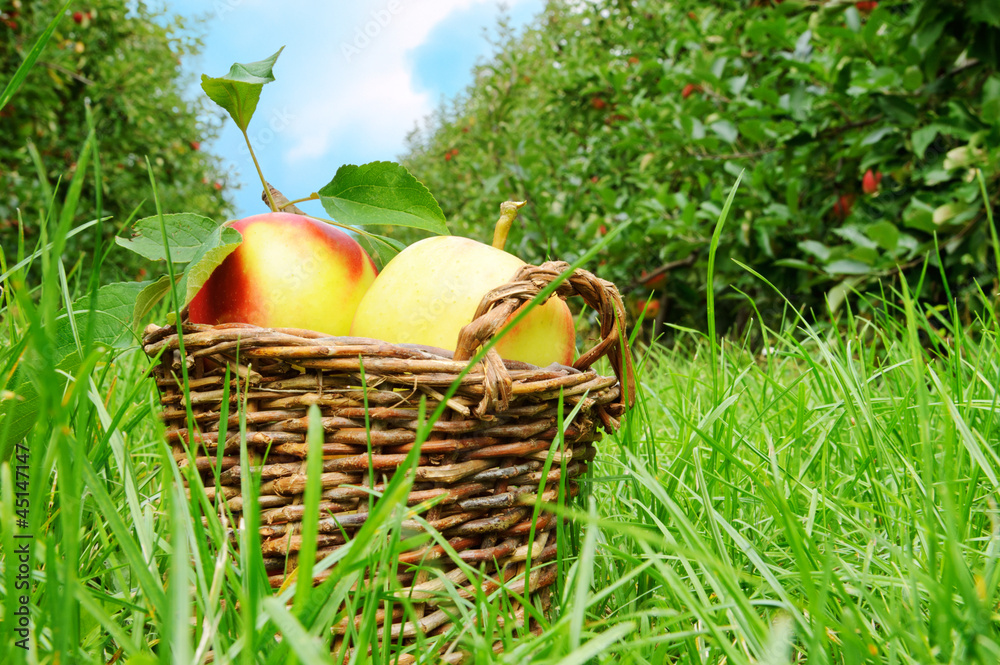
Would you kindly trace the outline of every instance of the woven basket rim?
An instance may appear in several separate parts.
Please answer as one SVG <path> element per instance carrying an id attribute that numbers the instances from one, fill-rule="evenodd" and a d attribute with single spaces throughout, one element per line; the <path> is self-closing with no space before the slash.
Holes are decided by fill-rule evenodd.
<path id="1" fill-rule="evenodd" d="M 585 371 L 603 357 L 607 358 L 621 387 L 623 410 L 633 407 L 636 397 L 636 386 L 633 359 L 625 337 L 626 312 L 620 293 L 614 284 L 582 269 L 570 270 L 569 263 L 551 260 L 538 266 L 524 265 L 514 275 L 509 282 L 485 294 L 478 307 L 472 321 L 460 330 L 456 351 L 424 345 L 391 343 L 380 339 L 349 336 L 334 336 L 315 331 L 296 328 L 268 328 L 244 323 L 194 324 L 187 320 L 187 309 L 182 312 L 180 328 L 175 324 L 164 326 L 150 324 L 143 333 L 143 349 L 150 356 L 173 345 L 168 341 L 179 333 L 187 339 L 186 343 L 200 341 L 198 337 L 191 339 L 188 335 L 209 334 L 214 342 L 246 345 L 265 336 L 270 343 L 284 338 L 290 346 L 312 346 L 315 355 L 342 355 L 347 351 L 357 351 L 360 356 L 405 358 L 440 363 L 443 371 L 463 371 L 481 348 L 503 329 L 508 319 L 554 281 L 564 279 L 552 295 L 564 299 L 576 295 L 597 312 L 600 328 L 600 340 L 569 366 L 553 363 L 548 366 Z M 475 412 L 480 418 L 508 409 L 516 372 L 523 370 L 545 370 L 529 363 L 502 358 L 494 346 L 480 361 L 481 370 L 469 369 L 469 375 L 482 377 L 483 397 Z M 300 354 L 308 355 L 309 351 L 300 348 Z"/>

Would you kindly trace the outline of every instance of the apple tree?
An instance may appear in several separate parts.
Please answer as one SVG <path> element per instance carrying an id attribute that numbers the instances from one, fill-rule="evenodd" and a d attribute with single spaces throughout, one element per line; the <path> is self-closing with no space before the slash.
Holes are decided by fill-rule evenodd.
<path id="1" fill-rule="evenodd" d="M 88 0 L 70 5 L 47 46 L 12 100 L 0 112 L 0 188 L 5 194 L 0 203 L 0 242 L 10 260 L 22 232 L 29 249 L 39 239 L 40 225 L 50 207 L 52 189 L 60 185 L 60 202 L 77 167 L 76 160 L 93 123 L 100 158 L 102 213 L 113 217 L 104 226 L 105 237 L 119 233 L 130 216 L 143 217 L 154 213 L 145 159 L 148 155 L 157 175 L 161 201 L 165 210 L 195 210 L 210 217 L 219 216 L 228 208 L 223 189 L 226 177 L 217 158 L 202 150 L 202 145 L 214 137 L 221 123 L 208 119 L 201 96 L 184 93 L 189 82 L 181 72 L 181 58 L 196 54 L 202 48 L 198 40 L 189 36 L 182 18 L 166 16 L 145 3 L 119 0 Z M 9 80 L 48 23 L 66 4 L 57 0 L 13 0 L 0 5 L 0 79 Z M 97 216 L 95 179 L 87 176 L 81 193 L 77 222 L 84 222 Z M 139 259 L 115 252 L 108 259 L 133 276 L 140 266 Z M 71 239 L 68 249 L 74 258 L 79 250 L 95 246 L 91 231 Z"/>
<path id="2" fill-rule="evenodd" d="M 1000 4 L 989 0 L 883 0 L 879 2 L 776 0 L 657 1 L 552 0 L 536 22 L 518 35 L 501 25 L 493 57 L 477 66 L 474 84 L 411 137 L 405 164 L 435 192 L 455 230 L 485 239 L 499 200 L 527 198 L 522 232 L 513 236 L 511 249 L 530 262 L 555 257 L 572 260 L 615 225 L 630 222 L 593 268 L 643 302 L 655 290 L 659 320 L 703 328 L 710 238 L 730 189 L 742 173 L 742 183 L 721 236 L 715 278 L 721 330 L 743 324 L 756 308 L 772 324 L 786 305 L 770 286 L 742 266 L 757 272 L 800 308 L 823 314 L 828 304 L 837 309 L 853 291 L 874 292 L 903 273 L 916 285 L 929 256 L 921 296 L 944 301 L 948 292 L 965 301 L 997 287 L 997 254 L 977 174 L 981 172 L 994 209 L 1000 193 Z"/>

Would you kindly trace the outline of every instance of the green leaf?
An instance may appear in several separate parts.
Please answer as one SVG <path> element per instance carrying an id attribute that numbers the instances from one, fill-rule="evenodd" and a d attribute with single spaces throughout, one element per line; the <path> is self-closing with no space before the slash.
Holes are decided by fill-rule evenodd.
<path id="1" fill-rule="evenodd" d="M 266 60 L 245 64 L 235 63 L 226 76 L 214 78 L 202 74 L 201 87 L 213 101 L 226 110 L 243 132 L 245 132 L 258 103 L 263 85 L 275 80 L 272 69 L 284 46 Z"/>
<path id="2" fill-rule="evenodd" d="M 939 131 L 939 126 L 932 124 L 914 131 L 911 136 L 914 154 L 918 159 L 923 159 L 927 149 L 931 145 L 938 135 Z"/>
<path id="3" fill-rule="evenodd" d="M 984 83 L 982 95 L 983 103 L 983 111 L 982 118 L 995 126 L 1000 125 L 1000 77 L 994 75 Z"/>
<path id="4" fill-rule="evenodd" d="M 382 268 L 401 251 L 407 246 L 398 240 L 384 236 L 372 234 L 367 235 L 358 237 L 359 241 L 370 255 L 374 254 L 378 256 Z"/>
<path id="5" fill-rule="evenodd" d="M 908 227 L 913 228 L 927 232 L 934 232 L 936 229 L 933 219 L 934 213 L 934 208 L 913 197 L 903 213 L 904 224 Z"/>
<path id="6" fill-rule="evenodd" d="M 871 267 L 868 265 L 859 261 L 847 259 L 840 259 L 827 264 L 824 268 L 828 273 L 833 274 L 867 275 L 871 270 Z"/>
<path id="7" fill-rule="evenodd" d="M 392 162 L 374 162 L 363 166 L 343 165 L 337 172 L 332 181 L 322 188 L 319 192 L 323 206 L 333 219 L 341 223 L 357 226 L 380 225 L 413 227 L 439 234 L 447 234 L 448 230 L 442 210 L 427 188 L 402 166 Z"/>
<path id="8" fill-rule="evenodd" d="M 170 251 L 170 258 L 175 263 L 187 263 L 198 253 L 203 243 L 221 226 L 213 220 L 193 213 L 165 214 L 164 219 Z M 158 215 L 138 220 L 133 227 L 133 233 L 130 238 L 116 237 L 117 244 L 150 260 L 166 260 L 163 237 Z"/>
<path id="9" fill-rule="evenodd" d="M 811 240 L 798 242 L 798 247 L 803 251 L 814 256 L 821 261 L 825 261 L 829 259 L 831 251 L 827 246 L 817 241 Z"/>
<path id="10" fill-rule="evenodd" d="M 1000 5 L 994 0 L 969 0 L 968 11 L 968 17 L 988 24 L 995 28 L 1000 28 Z"/>
<path id="11" fill-rule="evenodd" d="M 737 129 L 733 123 L 727 120 L 721 120 L 711 124 L 710 127 L 720 138 L 729 143 L 735 143 L 738 137 L 738 133 Z"/>
<path id="12" fill-rule="evenodd" d="M 224 260 L 227 256 L 237 249 L 242 240 L 241 234 L 233 228 L 223 226 L 219 226 L 206 240 L 192 259 L 181 280 L 179 292 L 184 295 L 183 305 L 187 305 L 191 301 L 213 272 Z"/>
<path id="13" fill-rule="evenodd" d="M 891 252 L 895 250 L 898 244 L 900 233 L 897 227 L 890 222 L 884 220 L 875 223 L 868 227 L 866 231 L 868 237 L 875 241 L 882 249 Z"/>
<path id="14" fill-rule="evenodd" d="M 918 111 L 914 105 L 908 101 L 900 97 L 884 95 L 876 98 L 878 104 L 885 114 L 894 119 L 897 123 L 908 126 L 916 123 Z"/>
<path id="15" fill-rule="evenodd" d="M 817 273 L 821 271 L 816 266 L 800 259 L 788 258 L 784 259 L 781 259 L 774 261 L 773 266 L 786 267 Z"/>
<path id="16" fill-rule="evenodd" d="M 142 282 L 147 285 L 136 296 L 133 309 L 132 328 L 137 325 L 151 312 L 154 307 L 170 290 L 170 280 L 169 276 L 165 275 L 155 282 Z"/>
<path id="17" fill-rule="evenodd" d="M 853 243 L 859 247 L 875 249 L 877 245 L 854 226 L 845 226 L 833 229 L 832 232 L 840 237 Z"/>
<path id="18" fill-rule="evenodd" d="M 858 276 L 845 279 L 831 288 L 827 295 L 827 300 L 831 311 L 836 312 L 843 303 L 847 296 L 862 280 Z"/>
<path id="19" fill-rule="evenodd" d="M 860 146 L 866 146 L 873 145 L 879 142 L 888 135 L 896 131 L 894 127 L 882 127 L 870 133 L 861 141 Z"/>

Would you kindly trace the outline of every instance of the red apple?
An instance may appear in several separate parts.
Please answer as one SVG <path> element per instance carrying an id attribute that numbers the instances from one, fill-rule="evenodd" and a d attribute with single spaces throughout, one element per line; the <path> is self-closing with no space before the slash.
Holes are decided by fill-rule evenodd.
<path id="1" fill-rule="evenodd" d="M 648 308 L 646 300 L 640 299 L 636 301 L 636 307 L 638 315 L 644 315 L 644 319 L 648 321 L 656 317 L 660 309 L 660 301 L 655 299 L 648 302 Z"/>
<path id="2" fill-rule="evenodd" d="M 234 322 L 248 323 L 264 327 L 302 328 L 339 336 L 348 335 L 359 302 L 375 279 L 377 271 L 370 257 L 350 235 L 328 224 L 300 215 L 279 212 L 256 215 L 231 223 L 243 236 L 243 242 L 215 271 L 190 303 L 189 316 L 191 322 L 215 325 Z"/>
<path id="3" fill-rule="evenodd" d="M 847 218 L 851 213 L 856 197 L 854 194 L 845 194 L 840 196 L 833 206 L 833 212 L 836 217 L 842 220 Z"/>
<path id="4" fill-rule="evenodd" d="M 702 86 L 697 84 L 687 84 L 682 90 L 682 98 L 686 99 L 696 92 L 700 92 L 702 90 Z"/>

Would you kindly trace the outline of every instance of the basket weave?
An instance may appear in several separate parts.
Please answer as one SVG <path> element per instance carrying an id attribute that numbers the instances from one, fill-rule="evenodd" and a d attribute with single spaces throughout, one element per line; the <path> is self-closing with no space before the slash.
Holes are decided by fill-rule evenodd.
<path id="1" fill-rule="evenodd" d="M 366 520 L 370 490 L 380 491 L 413 447 L 418 426 L 417 409 L 422 399 L 430 414 L 470 359 L 522 305 L 569 268 L 562 261 L 523 267 L 508 284 L 486 294 L 471 324 L 462 330 L 456 352 L 364 338 L 332 337 L 299 329 L 270 329 L 236 323 L 214 326 L 183 324 L 184 357 L 180 356 L 176 326 L 150 326 L 143 337 L 144 352 L 159 360 L 153 371 L 162 402 L 166 433 L 179 464 L 194 464 L 220 514 L 232 513 L 234 525 L 245 506 L 240 493 L 239 416 L 236 413 L 237 380 L 246 399 L 246 441 L 253 470 L 262 474 L 258 509 L 262 554 L 272 587 L 280 587 L 295 567 L 306 486 L 307 408 L 316 403 L 325 431 L 317 561 L 350 539 Z M 482 590 L 489 593 L 501 586 L 547 606 L 547 587 L 556 580 L 555 566 L 544 564 L 556 557 L 555 516 L 543 511 L 535 524 L 532 570 L 524 576 L 532 512 L 539 488 L 544 502 L 556 502 L 565 458 L 566 481 L 562 484 L 572 496 L 602 435 L 598 428 L 614 432 L 625 409 L 621 380 L 631 401 L 635 393 L 631 358 L 621 343 L 625 312 L 615 285 L 579 269 L 558 287 L 560 298 L 578 294 L 598 313 L 602 339 L 571 367 L 554 364 L 546 368 L 501 359 L 494 349 L 464 377 L 429 439 L 423 443 L 409 500 L 410 506 L 432 498 L 441 502 L 431 508 L 424 518 L 447 539 L 462 560 L 479 566 L 492 577 Z M 432 558 L 464 596 L 476 593 L 460 568 L 440 548 L 428 546 L 400 556 L 400 592 L 424 601 L 415 622 L 400 612 L 380 619 L 379 639 L 395 643 L 448 630 L 454 614 L 431 593 L 442 586 L 406 569 Z M 547 477 L 542 479 L 542 468 L 558 428 L 557 407 L 562 393 L 566 413 L 583 401 L 574 421 L 565 424 L 565 440 Z M 224 435 L 219 432 L 224 377 L 228 366 L 232 382 L 230 414 Z M 189 394 L 198 431 L 189 452 L 186 399 Z M 600 376 L 590 366 L 603 356 L 609 359 L 617 378 Z M 220 472 L 222 496 L 215 496 L 218 445 L 224 446 Z M 183 361 L 189 369 L 189 391 L 185 392 L 178 377 Z M 513 606 L 515 624 L 524 624 L 524 607 Z M 335 634 L 344 634 L 348 618 L 332 627 Z M 448 653 L 447 662 L 459 662 L 462 652 Z M 335 572 L 335 567 L 317 575 L 317 581 Z"/>

